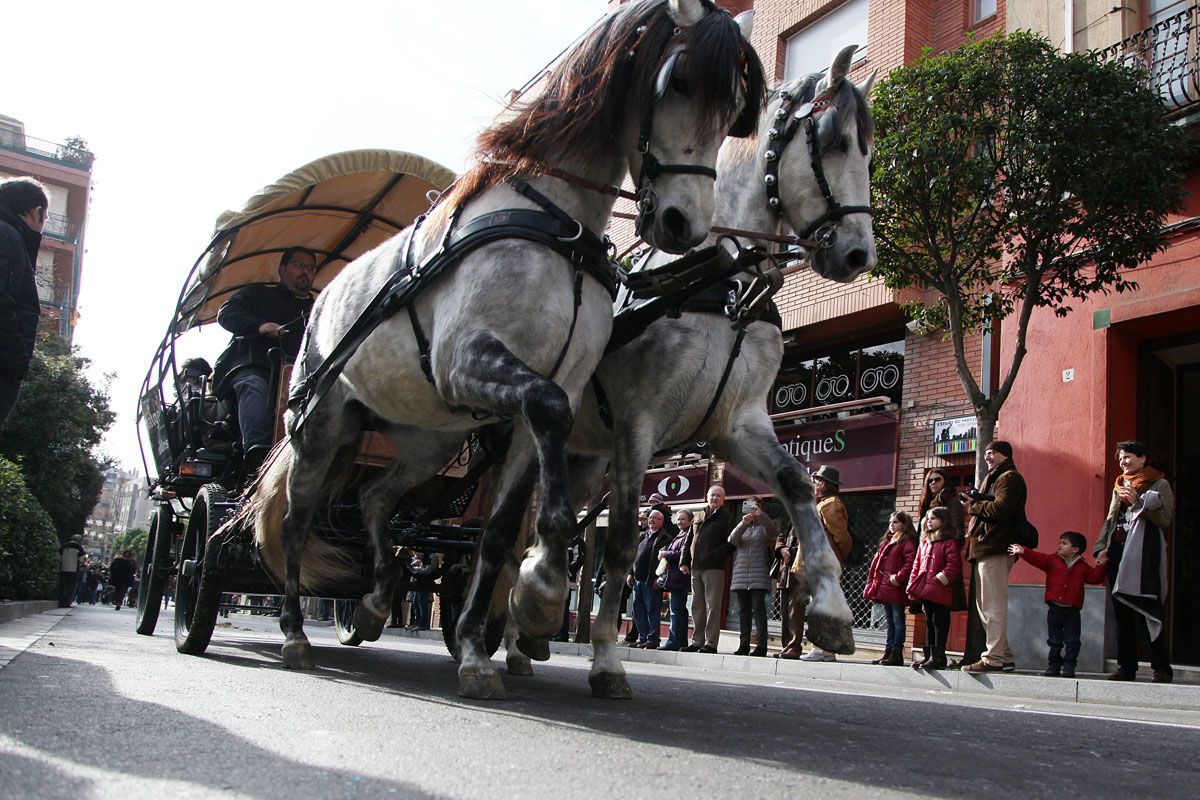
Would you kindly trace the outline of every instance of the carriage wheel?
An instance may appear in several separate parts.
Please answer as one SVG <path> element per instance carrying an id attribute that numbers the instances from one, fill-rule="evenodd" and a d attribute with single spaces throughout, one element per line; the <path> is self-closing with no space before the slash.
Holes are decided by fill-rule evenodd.
<path id="1" fill-rule="evenodd" d="M 163 503 L 156 509 L 151 522 L 138 590 L 136 625 L 136 633 L 149 636 L 153 634 L 159 616 L 164 589 L 171 566 L 170 553 L 174 538 L 180 526 L 169 504 Z"/>
<path id="2" fill-rule="evenodd" d="M 357 600 L 334 600 L 334 607 L 333 612 L 335 632 L 340 643 L 347 646 L 358 646 L 364 641 L 358 634 L 354 626 L 353 619 L 354 613 L 359 604 Z"/>
<path id="3" fill-rule="evenodd" d="M 467 586 L 452 581 L 448 583 L 443 580 L 443 591 L 439 592 L 441 615 L 440 619 L 444 642 L 450 654 L 456 661 L 460 659 L 456 628 L 458 620 L 464 608 Z M 498 617 L 489 617 L 485 629 L 485 645 L 489 656 L 495 655 L 502 643 L 507 619 L 507 615 Z"/>
<path id="4" fill-rule="evenodd" d="M 226 509 L 217 506 L 226 502 L 226 493 L 220 485 L 210 484 L 203 487 L 195 498 L 179 556 L 175 613 L 175 633 L 176 647 L 179 652 L 192 655 L 200 655 L 205 651 L 215 628 L 221 597 L 220 574 L 216 569 L 205 569 L 205 550 L 208 539 L 226 519 Z M 215 558 L 209 562 L 215 564 Z"/>

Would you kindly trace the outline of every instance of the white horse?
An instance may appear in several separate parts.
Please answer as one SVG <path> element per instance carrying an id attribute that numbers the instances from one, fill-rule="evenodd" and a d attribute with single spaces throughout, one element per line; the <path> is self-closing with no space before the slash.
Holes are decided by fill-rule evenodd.
<path id="1" fill-rule="evenodd" d="M 480 161 L 450 190 L 424 225 L 411 228 L 349 265 L 318 297 L 292 381 L 293 404 L 287 420 L 290 437 L 266 465 L 244 514 L 254 516 L 256 538 L 265 563 L 284 578 L 285 599 L 281 617 L 284 667 L 313 668 L 311 650 L 302 628 L 299 585 L 336 585 L 358 571 L 333 557 L 336 551 L 308 534 L 340 450 L 344 456 L 367 423 L 393 440 L 400 455 L 360 493 L 362 514 L 375 556 L 375 587 L 355 612 L 356 631 L 366 640 L 378 638 L 389 611 L 396 573 L 387 524 L 400 498 L 457 454 L 465 432 L 493 420 L 517 421 L 501 475 L 498 498 L 481 540 L 481 553 L 509 553 L 536 481 L 541 482 L 536 547 L 522 565 L 511 599 L 511 615 L 523 629 L 542 637 L 558 629 L 566 593 L 566 554 L 575 521 L 569 500 L 566 443 L 582 392 L 600 359 L 612 325 L 608 247 L 597 235 L 608 223 L 615 197 L 595 187 L 619 184 L 627 172 L 637 176 L 641 234 L 669 252 L 683 252 L 703 239 L 710 227 L 716 158 L 727 131 L 761 106 L 761 67 L 740 28 L 728 15 L 702 0 L 642 0 L 623 6 L 596 25 L 553 70 L 539 96 L 479 137 Z M 484 647 L 485 612 L 502 558 L 490 558 L 475 571 L 458 629 L 461 656 L 460 693 L 474 697 L 502 697 L 505 691 Z M 406 313 L 378 314 L 363 336 L 357 321 L 405 268 L 425 274 L 422 291 L 408 299 L 404 280 L 396 283 Z M 339 373 L 321 365 L 344 355 Z M 444 249 L 454 258 L 428 260 Z"/>
<path id="2" fill-rule="evenodd" d="M 781 328 L 771 321 L 751 321 L 734 357 L 738 334 L 724 314 L 686 311 L 678 318 L 659 318 L 635 339 L 604 356 L 595 375 L 606 397 L 609 413 L 601 414 L 596 393 L 589 384 L 569 444 L 573 457 L 573 493 L 578 503 L 595 492 L 610 458 L 611 508 L 603 556 L 608 580 L 591 636 L 594 658 L 589 679 L 595 696 L 620 698 L 631 695 L 615 642 L 622 581 L 634 558 L 639 493 L 649 460 L 659 451 L 706 441 L 711 452 L 771 487 L 788 512 L 802 545 L 812 598 L 808 612 L 808 636 L 814 643 L 832 652 L 853 653 L 852 615 L 840 585 L 840 565 L 829 546 L 815 507 L 813 486 L 806 470 L 778 441 L 768 414 L 768 397 L 783 357 Z M 869 205 L 869 166 L 874 133 L 866 100 L 874 75 L 860 88 L 845 79 L 855 47 L 837 54 L 827 73 L 791 82 L 772 93 L 754 141 L 727 140 L 719 157 L 714 226 L 771 233 L 780 217 L 793 228 L 828 245 L 809 252 L 809 262 L 818 275 L 847 283 L 872 267 L 876 259 Z M 509 672 L 529 675 L 529 661 L 513 649 L 513 624 L 506 630 Z M 738 237 L 743 245 L 765 245 L 766 241 Z M 728 382 L 720 389 L 729 359 Z M 547 649 L 540 647 L 533 651 L 539 658 Z M 739 276 L 748 283 L 754 273 Z"/>

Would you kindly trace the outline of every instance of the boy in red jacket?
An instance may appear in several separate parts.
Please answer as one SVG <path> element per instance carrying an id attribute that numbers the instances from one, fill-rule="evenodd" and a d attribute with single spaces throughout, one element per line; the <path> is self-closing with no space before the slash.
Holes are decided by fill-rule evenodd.
<path id="1" fill-rule="evenodd" d="M 1081 609 L 1084 604 L 1084 584 L 1103 584 L 1106 577 L 1106 553 L 1100 554 L 1095 565 L 1088 565 L 1081 555 L 1087 546 L 1086 538 L 1079 532 L 1067 531 L 1060 536 L 1056 554 L 1052 555 L 1027 549 L 1017 544 L 1010 545 L 1008 553 L 1023 558 L 1035 567 L 1046 573 L 1045 601 L 1048 607 L 1047 623 L 1049 652 L 1048 666 L 1044 676 L 1073 678 L 1081 643 Z"/>

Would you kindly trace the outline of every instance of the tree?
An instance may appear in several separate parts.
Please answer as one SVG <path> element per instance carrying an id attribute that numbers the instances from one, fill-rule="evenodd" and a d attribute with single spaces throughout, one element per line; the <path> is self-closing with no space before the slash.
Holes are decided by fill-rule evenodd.
<path id="1" fill-rule="evenodd" d="M 26 485 L 52 520 L 61 541 L 68 541 L 73 534 L 81 534 L 103 486 L 103 470 L 106 466 L 93 453 L 103 434 L 113 422 L 105 387 L 95 387 L 83 373 L 89 361 L 74 354 L 60 337 L 51 335 L 39 343 L 13 411 L 0 429 L 0 454 L 18 464 L 24 473 Z"/>
<path id="2" fill-rule="evenodd" d="M 890 74 L 873 92 L 873 114 L 877 128 L 874 178 L 879 275 L 891 289 L 912 287 L 935 292 L 936 302 L 906 304 L 905 310 L 925 331 L 943 331 L 953 343 L 956 371 L 978 419 L 977 475 L 983 477 L 982 447 L 992 439 L 1002 406 L 1009 396 L 1026 352 L 1026 333 L 1033 310 L 1042 307 L 1066 316 L 1071 302 L 1096 293 L 1136 289 L 1126 273 L 1166 246 L 1162 225 L 1167 214 L 1180 206 L 1186 150 L 1181 132 L 1167 123 L 1162 102 L 1150 89 L 1144 73 L 1081 53 L 1060 54 L 1043 38 L 1024 32 L 966 44 L 954 52 L 925 57 Z M 969 334 L 989 329 L 1015 313 L 1016 343 L 1011 362 L 993 393 L 981 387 L 965 357 L 964 340 Z"/>
<path id="3" fill-rule="evenodd" d="M 59 542 L 49 517 L 26 487 L 23 476 L 18 466 L 4 458 L 0 458 L 0 599 L 52 599 L 57 598 L 59 558 Z"/>

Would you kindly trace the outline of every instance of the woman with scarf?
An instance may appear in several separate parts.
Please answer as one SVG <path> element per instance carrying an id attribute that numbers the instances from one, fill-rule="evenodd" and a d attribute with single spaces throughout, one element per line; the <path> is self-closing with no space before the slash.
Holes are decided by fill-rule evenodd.
<path id="1" fill-rule="evenodd" d="M 1117 671 L 1109 676 L 1109 680 L 1134 681 L 1138 666 L 1138 639 L 1144 629 L 1149 639 L 1153 682 L 1166 683 L 1173 679 L 1167 639 L 1163 625 L 1163 604 L 1167 591 L 1167 560 L 1165 531 L 1172 523 L 1174 507 L 1173 492 L 1163 473 L 1151 465 L 1147 448 L 1139 441 L 1122 441 L 1117 444 L 1116 458 L 1121 471 L 1116 481 L 1108 513 L 1094 549 L 1096 555 L 1106 554 L 1111 599 L 1117 630 Z"/>

